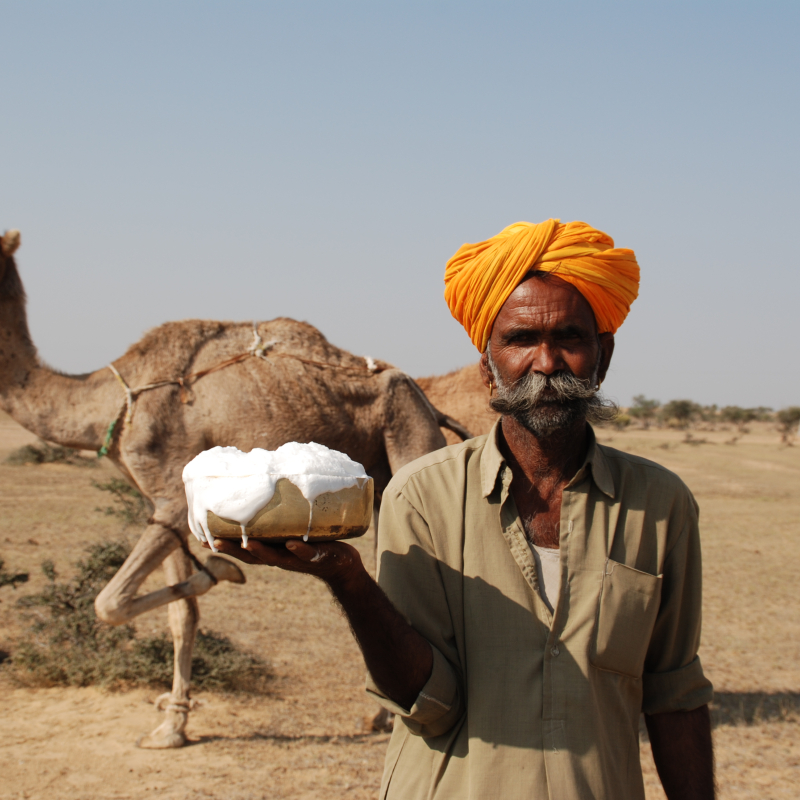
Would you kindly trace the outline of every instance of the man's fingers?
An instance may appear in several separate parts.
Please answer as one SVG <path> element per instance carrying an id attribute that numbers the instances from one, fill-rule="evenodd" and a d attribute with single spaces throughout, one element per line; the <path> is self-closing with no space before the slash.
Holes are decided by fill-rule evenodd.
<path id="1" fill-rule="evenodd" d="M 351 566 L 359 560 L 356 551 L 350 546 L 340 542 L 321 543 L 317 545 L 297 540 L 291 540 L 285 545 L 270 545 L 251 538 L 243 548 L 238 540 L 230 539 L 214 539 L 214 546 L 219 552 L 248 564 L 272 566 L 291 571 L 307 573 L 326 579 Z M 209 547 L 204 542 L 203 547 Z"/>
<path id="2" fill-rule="evenodd" d="M 214 546 L 219 552 L 237 559 L 245 563 L 252 564 L 258 564 L 262 563 L 257 557 L 241 547 L 238 541 L 230 540 L 214 539 Z M 203 546 L 210 549 L 208 544 L 204 543 Z"/>
<path id="3" fill-rule="evenodd" d="M 256 540 L 250 539 L 247 544 L 244 551 L 256 559 L 255 563 L 286 568 L 288 562 L 295 561 L 280 545 L 272 546 Z"/>
<path id="4" fill-rule="evenodd" d="M 328 549 L 324 546 L 311 545 L 307 543 L 299 541 L 291 541 L 286 543 L 286 549 L 303 561 L 313 563 L 317 563 L 325 558 L 329 553 Z"/>

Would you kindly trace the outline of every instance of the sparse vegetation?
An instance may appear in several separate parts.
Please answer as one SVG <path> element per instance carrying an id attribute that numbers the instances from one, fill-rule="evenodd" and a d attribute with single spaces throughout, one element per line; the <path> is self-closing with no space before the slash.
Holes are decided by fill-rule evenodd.
<path id="1" fill-rule="evenodd" d="M 795 437 L 800 420 L 800 407 L 794 407 L 775 413 L 771 408 L 764 406 L 748 408 L 737 406 L 727 406 L 720 408 L 714 404 L 704 406 L 687 399 L 672 400 L 663 405 L 657 400 L 649 399 L 643 395 L 638 395 L 633 398 L 632 406 L 622 410 L 631 420 L 645 430 L 653 426 L 675 428 L 682 430 L 693 428 L 698 430 L 715 431 L 721 424 L 724 431 L 734 427 L 735 434 L 724 443 L 732 446 L 751 430 L 747 426 L 752 423 L 775 422 L 781 434 L 781 439 L 784 444 L 791 444 Z M 689 436 L 685 443 L 698 444 L 702 441 Z"/>
<path id="2" fill-rule="evenodd" d="M 692 401 L 687 399 L 673 400 L 661 407 L 659 416 L 668 426 L 683 429 L 687 428 L 691 422 L 699 416 L 701 412 L 701 407 Z"/>
<path id="3" fill-rule="evenodd" d="M 70 581 L 60 582 L 52 561 L 42 562 L 42 570 L 48 582 L 43 591 L 21 598 L 18 603 L 29 625 L 27 637 L 21 641 L 3 667 L 18 683 L 29 686 L 78 686 L 97 685 L 113 688 L 141 685 L 169 688 L 173 672 L 173 648 L 167 634 L 137 639 L 134 626 L 130 624 L 113 627 L 97 619 L 94 610 L 94 598 L 123 563 L 130 549 L 125 541 L 93 544 L 86 551 L 86 557 L 76 563 L 76 575 Z M 193 686 L 213 690 L 257 693 L 265 690 L 271 674 L 268 665 L 256 656 L 242 651 L 226 638 L 212 632 L 200 632 L 195 647 L 193 661 Z"/>
<path id="4" fill-rule="evenodd" d="M 6 464 L 17 466 L 32 464 L 59 463 L 82 466 L 94 467 L 97 463 L 96 459 L 88 458 L 81 456 L 78 450 L 39 440 L 38 444 L 31 444 L 25 445 L 11 452 L 5 460 Z"/>
<path id="5" fill-rule="evenodd" d="M 632 419 L 630 415 L 620 410 L 618 410 L 616 415 L 613 420 L 612 424 L 617 430 L 621 431 L 628 427 L 631 423 Z"/>
<path id="6" fill-rule="evenodd" d="M 736 406 L 727 406 L 719 411 L 719 417 L 722 422 L 730 423 L 736 426 L 740 434 L 748 433 L 746 425 L 751 422 L 757 420 L 759 415 L 757 409 L 749 408 L 743 408 Z"/>
<path id="7" fill-rule="evenodd" d="M 145 524 L 150 514 L 150 510 L 145 499 L 139 491 L 124 480 L 114 478 L 106 482 L 92 481 L 92 485 L 97 489 L 110 494 L 114 505 L 95 509 L 101 513 L 119 518 L 126 526 L 133 525 L 141 525 Z"/>
<path id="8" fill-rule="evenodd" d="M 792 406 L 781 410 L 776 414 L 776 420 L 781 436 L 781 441 L 787 445 L 791 445 L 797 433 L 798 426 L 800 425 L 800 407 L 796 406 Z"/>
<path id="9" fill-rule="evenodd" d="M 661 404 L 660 401 L 646 398 L 644 395 L 638 395 L 633 398 L 633 404 L 627 412 L 630 417 L 639 421 L 646 430 L 655 420 Z"/>
<path id="10" fill-rule="evenodd" d="M 13 573 L 6 570 L 4 560 L 0 557 L 0 588 L 6 586 L 10 586 L 15 589 L 18 584 L 26 583 L 29 578 L 29 573 Z"/>

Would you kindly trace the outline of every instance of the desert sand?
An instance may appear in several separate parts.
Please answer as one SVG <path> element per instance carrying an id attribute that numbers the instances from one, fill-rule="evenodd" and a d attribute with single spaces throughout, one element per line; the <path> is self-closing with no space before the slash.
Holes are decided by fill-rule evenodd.
<path id="1" fill-rule="evenodd" d="M 201 599 L 202 627 L 224 633 L 270 662 L 276 675 L 266 696 L 230 696 L 199 692 L 188 730 L 190 745 L 178 751 L 137 750 L 133 742 L 159 722 L 154 690 L 108 692 L 95 688 L 21 689 L 2 677 L 4 730 L 0 746 L 0 798 L 80 799 L 161 797 L 179 800 L 282 798 L 376 798 L 388 735 L 363 733 L 362 720 L 376 709 L 363 692 L 364 668 L 346 623 L 319 581 L 260 568 L 246 567 L 248 582 L 243 587 L 223 583 Z M 778 435 L 766 425 L 756 425 L 734 445 L 726 445 L 730 431 L 692 432 L 695 443 L 685 443 L 685 432 L 661 430 L 600 431 L 601 441 L 661 462 L 682 476 L 700 501 L 705 573 L 704 628 L 701 657 L 717 691 L 715 739 L 721 799 L 795 798 L 800 784 L 800 604 L 795 583 L 800 556 L 800 447 L 779 448 Z M 96 469 L 57 464 L 18 467 L 0 464 L 0 554 L 9 570 L 31 572 L 31 581 L 15 590 L 0 588 L 0 650 L 9 652 L 23 631 L 14 600 L 44 585 L 38 564 L 50 557 L 63 577 L 69 576 L 85 544 L 119 536 L 121 523 L 94 510 L 108 502 L 90 483 L 114 476 L 113 466 L 103 461 Z M 0 458 L 34 438 L 7 417 L 0 415 Z M 649 800 L 663 797 L 643 734 L 642 757 Z M 166 629 L 165 610 L 137 620 L 142 634 Z M 372 532 L 356 543 L 372 567 Z"/>

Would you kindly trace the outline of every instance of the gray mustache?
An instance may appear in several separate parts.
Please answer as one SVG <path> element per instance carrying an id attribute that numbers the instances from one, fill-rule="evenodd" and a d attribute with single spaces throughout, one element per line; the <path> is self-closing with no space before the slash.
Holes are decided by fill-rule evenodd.
<path id="1" fill-rule="evenodd" d="M 504 384 L 498 381 L 497 397 L 493 398 L 491 405 L 497 412 L 527 411 L 532 410 L 541 405 L 559 403 L 566 403 L 577 400 L 588 400 L 596 396 L 596 389 L 590 380 L 581 380 L 571 373 L 563 372 L 550 375 L 532 373 L 524 376 L 511 384 Z"/>

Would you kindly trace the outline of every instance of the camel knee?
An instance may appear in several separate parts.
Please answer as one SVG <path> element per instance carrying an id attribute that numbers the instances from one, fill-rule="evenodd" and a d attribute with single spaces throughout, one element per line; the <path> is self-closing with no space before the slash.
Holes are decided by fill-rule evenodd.
<path id="1" fill-rule="evenodd" d="M 107 586 L 97 596 L 94 603 L 95 611 L 98 618 L 102 621 L 115 626 L 125 623 L 129 619 L 129 615 L 125 613 L 125 604 L 120 597 L 109 591 L 109 586 Z"/>

